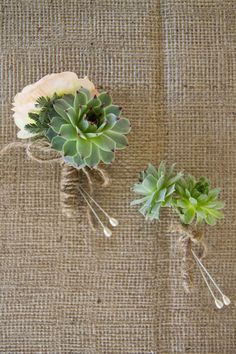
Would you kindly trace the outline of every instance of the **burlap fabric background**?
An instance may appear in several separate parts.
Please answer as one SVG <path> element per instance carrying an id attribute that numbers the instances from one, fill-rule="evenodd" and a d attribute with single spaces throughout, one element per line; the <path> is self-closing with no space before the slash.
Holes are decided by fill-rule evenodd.
<path id="1" fill-rule="evenodd" d="M 113 180 L 111 186 L 105 190 L 97 189 L 95 198 L 120 221 L 120 226 L 110 239 L 89 230 L 83 203 L 78 218 L 69 220 L 61 216 L 59 205 L 60 168 L 56 165 L 42 166 L 28 159 L 20 149 L 1 159 L 1 202 L 0 293 L 1 300 L 0 353 L 35 353 L 124 354 L 169 353 L 230 354 L 236 351 L 235 324 L 235 302 L 236 190 L 236 2 L 227 0 L 41 0 L 1 0 L 1 88 L 2 92 L 0 129 L 2 146 L 15 139 L 17 130 L 12 120 L 11 105 L 14 95 L 26 85 L 37 80 L 48 73 L 70 70 L 81 76 L 87 74 L 98 85 L 111 92 L 116 102 L 124 107 L 124 113 L 133 122 L 129 149 L 117 154 L 117 160 L 109 170 Z M 185 295 L 180 287 L 179 260 L 176 250 L 176 236 L 168 233 L 169 222 L 167 218 L 160 224 L 148 225 L 129 204 L 132 197 L 130 187 L 137 177 L 137 173 L 150 161 L 157 164 L 163 157 L 198 176 L 205 173 L 215 184 L 223 187 L 223 198 L 227 204 L 225 221 L 206 233 L 209 247 L 208 267 L 217 278 L 233 301 L 231 307 L 217 311 L 198 273 L 196 280 L 197 287 L 192 295 Z"/>

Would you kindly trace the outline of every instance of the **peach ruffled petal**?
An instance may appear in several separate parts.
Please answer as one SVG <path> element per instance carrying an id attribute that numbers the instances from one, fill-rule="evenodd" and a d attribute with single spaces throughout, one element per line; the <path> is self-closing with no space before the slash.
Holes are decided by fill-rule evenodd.
<path id="1" fill-rule="evenodd" d="M 25 125 L 31 122 L 30 118 L 28 117 L 28 113 L 35 110 L 35 104 L 38 98 L 42 96 L 47 97 L 52 97 L 55 93 L 59 95 L 69 94 L 73 94 L 82 87 L 83 87 L 90 91 L 92 95 L 98 94 L 94 84 L 86 77 L 83 79 L 79 79 L 75 73 L 71 72 L 64 72 L 60 73 L 56 73 L 50 74 L 45 76 L 35 83 L 27 86 L 19 93 L 14 97 L 13 107 L 12 109 L 14 112 L 13 116 L 16 124 L 21 130 L 18 134 L 18 138 L 27 138 L 33 136 L 33 135 L 24 129 Z"/>

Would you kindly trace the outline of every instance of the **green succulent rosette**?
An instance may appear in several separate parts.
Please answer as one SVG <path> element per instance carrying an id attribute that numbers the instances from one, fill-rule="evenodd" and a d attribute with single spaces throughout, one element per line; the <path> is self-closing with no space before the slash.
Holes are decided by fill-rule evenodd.
<path id="1" fill-rule="evenodd" d="M 206 223 L 210 225 L 214 225 L 218 219 L 224 218 L 221 210 L 224 206 L 224 203 L 218 200 L 220 190 L 219 188 L 211 189 L 210 185 L 210 181 L 203 177 L 197 180 L 192 176 L 183 174 L 182 172 L 175 174 L 174 172 L 174 164 L 168 169 L 163 161 L 157 169 L 150 164 L 146 170 L 141 172 L 139 182 L 133 186 L 133 190 L 141 197 L 132 201 L 131 205 L 140 205 L 140 213 L 150 220 L 156 219 L 159 220 L 160 216 L 160 211 L 162 207 L 168 207 L 173 209 L 179 216 L 182 223 L 188 225 L 194 223 L 199 224 Z"/>
<path id="2" fill-rule="evenodd" d="M 130 130 L 130 124 L 128 119 L 121 117 L 121 108 L 113 104 L 111 97 L 108 93 L 104 92 L 97 95 L 92 95 L 90 91 L 84 88 L 82 88 L 74 94 L 68 94 L 61 96 L 55 95 L 51 98 L 44 97 L 40 97 L 37 101 L 35 112 L 28 113 L 32 122 L 25 127 L 31 132 L 46 137 L 52 145 L 50 146 L 62 155 L 65 162 L 77 168 L 82 168 L 87 166 L 91 168 L 95 167 L 101 162 L 108 164 L 115 160 L 115 151 L 123 149 L 129 144 L 126 135 Z"/>
<path id="3" fill-rule="evenodd" d="M 195 221 L 198 225 L 204 222 L 210 225 L 215 225 L 217 219 L 222 219 L 224 215 L 221 210 L 224 206 L 224 203 L 218 200 L 218 197 L 220 192 L 220 188 L 210 189 L 210 181 L 203 177 L 197 180 L 191 175 L 187 175 L 179 180 L 176 185 L 176 197 L 173 201 L 173 206 L 180 216 L 182 223 L 186 224 L 190 224 Z"/>
<path id="4" fill-rule="evenodd" d="M 141 205 L 139 210 L 147 219 L 152 220 L 156 219 L 159 220 L 160 216 L 160 211 L 162 207 L 170 207 L 172 202 L 173 194 L 175 191 L 175 187 L 176 183 L 182 175 L 182 173 L 179 173 L 175 176 L 173 172 L 174 168 L 174 165 L 168 169 L 163 161 L 157 170 L 153 165 L 149 164 L 147 169 L 141 172 L 139 182 L 134 185 L 133 191 L 142 196 L 142 198 L 135 199 L 130 205 Z"/>

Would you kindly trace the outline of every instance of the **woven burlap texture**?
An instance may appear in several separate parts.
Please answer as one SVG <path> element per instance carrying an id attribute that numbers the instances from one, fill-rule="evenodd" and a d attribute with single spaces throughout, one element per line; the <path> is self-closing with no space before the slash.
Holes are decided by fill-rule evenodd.
<path id="1" fill-rule="evenodd" d="M 112 179 L 112 185 L 105 189 L 96 188 L 95 197 L 111 214 L 119 219 L 120 225 L 109 240 L 100 233 L 89 230 L 83 200 L 77 219 L 67 219 L 61 215 L 59 198 L 60 168 L 57 164 L 41 165 L 26 158 L 24 151 L 19 149 L 1 159 L 1 166 L 0 285 L 1 319 L 0 328 L 0 353 L 159 354 L 173 353 L 232 354 L 236 352 L 235 281 L 236 215 L 235 210 L 236 188 L 236 2 L 226 0 L 1 0 L 1 118 L 0 122 L 1 146 L 16 139 L 16 128 L 12 120 L 11 103 L 15 94 L 28 84 L 34 82 L 49 73 L 70 70 L 82 77 L 86 75 L 99 86 L 111 93 L 115 102 L 124 108 L 124 114 L 133 122 L 129 148 L 118 153 L 115 163 L 108 169 Z M 197 176 L 203 174 L 212 179 L 215 185 L 223 187 L 222 197 L 226 202 L 226 217 L 222 223 L 208 231 L 206 236 L 209 247 L 209 254 L 206 265 L 232 299 L 232 305 L 220 311 L 216 309 L 199 274 L 195 278 L 196 287 L 192 295 L 187 295 L 182 292 L 176 243 L 177 236 L 167 233 L 171 222 L 167 215 L 161 223 L 149 224 L 129 204 L 133 197 L 130 188 L 137 178 L 139 170 L 143 169 L 149 161 L 156 164 L 162 159 L 178 163 L 178 168 L 186 170 Z"/>

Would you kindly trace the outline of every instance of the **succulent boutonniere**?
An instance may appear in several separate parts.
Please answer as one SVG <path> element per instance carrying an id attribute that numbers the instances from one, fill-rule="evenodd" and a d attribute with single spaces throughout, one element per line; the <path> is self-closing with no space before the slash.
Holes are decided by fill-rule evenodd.
<path id="1" fill-rule="evenodd" d="M 110 94 L 106 92 L 99 92 L 88 78 L 80 79 L 72 72 L 64 72 L 57 74 L 47 75 L 37 82 L 26 87 L 15 96 L 13 106 L 14 120 L 19 129 L 18 138 L 23 139 L 21 143 L 10 144 L 2 150 L 2 153 L 11 147 L 24 146 L 29 157 L 37 161 L 44 162 L 58 161 L 62 164 L 61 190 L 62 210 L 70 217 L 74 211 L 73 201 L 75 192 L 79 192 L 83 197 L 92 213 L 103 228 L 106 236 L 110 236 L 111 232 L 101 221 L 91 204 L 94 203 L 106 217 L 106 212 L 98 205 L 90 195 L 79 186 L 78 171 L 83 171 L 88 180 L 91 193 L 92 183 L 91 175 L 93 171 L 99 173 L 106 185 L 109 179 L 105 171 L 101 168 L 100 164 L 109 164 L 114 161 L 116 152 L 125 148 L 129 144 L 126 136 L 130 130 L 130 124 L 128 119 L 123 117 L 121 108 L 113 103 Z M 35 148 L 46 154 L 55 152 L 54 158 L 49 157 L 43 160 L 34 155 Z M 118 222 L 110 218 L 112 227 Z"/>
<path id="2" fill-rule="evenodd" d="M 174 173 L 174 165 L 168 168 L 164 162 L 161 162 L 157 170 L 153 165 L 149 164 L 146 170 L 140 173 L 139 182 L 134 184 L 133 191 L 139 195 L 139 198 L 134 200 L 130 205 L 139 205 L 139 210 L 146 220 L 159 220 L 161 216 L 161 208 L 170 208 L 178 216 L 180 221 L 179 225 L 172 227 L 171 231 L 180 235 L 180 244 L 183 255 L 181 271 L 184 289 L 189 292 L 192 281 L 191 267 L 188 263 L 194 259 L 199 267 L 204 280 L 214 298 L 217 308 L 223 307 L 223 303 L 228 306 L 230 302 L 228 297 L 223 294 L 203 264 L 201 259 L 206 255 L 207 249 L 203 237 L 203 229 L 204 225 L 208 225 L 212 226 L 216 224 L 216 221 L 223 218 L 222 210 L 225 204 L 218 200 L 220 189 L 216 188 L 212 189 L 210 181 L 204 177 L 198 179 L 188 174 L 180 173 Z M 207 276 L 211 280 L 216 289 L 222 295 L 223 302 L 216 298 L 207 280 Z M 200 256 L 193 249 L 196 244 L 200 250 Z"/>
<path id="3" fill-rule="evenodd" d="M 128 145 L 126 135 L 130 130 L 130 124 L 128 119 L 121 116 L 121 108 L 113 104 L 111 96 L 106 92 L 99 93 L 95 88 L 92 82 L 85 78 L 80 80 L 75 73 L 65 72 L 64 73 L 48 75 L 35 84 L 27 87 L 15 97 L 14 106 L 14 117 L 16 125 L 21 129 L 17 137 L 24 139 L 35 137 L 44 138 L 51 144 L 51 148 L 59 152 L 65 162 L 79 169 L 85 167 L 94 168 L 101 162 L 108 164 L 114 160 L 115 156 L 115 151 L 123 149 Z"/>

